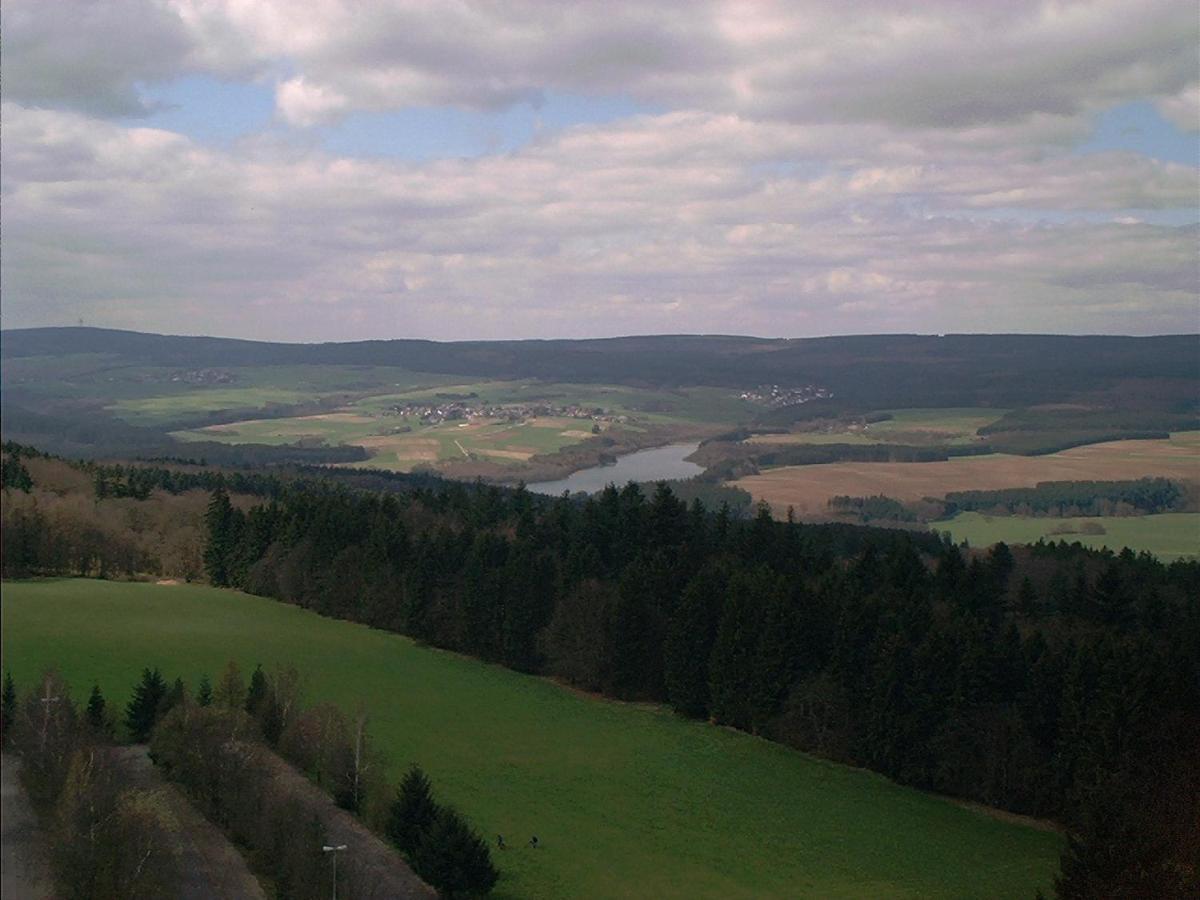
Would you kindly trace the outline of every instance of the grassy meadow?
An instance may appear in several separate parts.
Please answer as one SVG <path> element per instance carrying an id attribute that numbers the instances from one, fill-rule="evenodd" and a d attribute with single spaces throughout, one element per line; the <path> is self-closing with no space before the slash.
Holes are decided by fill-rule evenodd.
<path id="1" fill-rule="evenodd" d="M 841 424 L 819 431 L 800 431 L 778 434 L 758 434 L 749 439 L 751 443 L 774 444 L 868 444 L 947 445 L 954 446 L 971 444 L 982 440 L 976 435 L 977 430 L 1001 418 L 1009 410 L 983 407 L 965 407 L 961 408 L 920 408 L 888 410 L 891 419 L 864 425 Z"/>
<path id="2" fill-rule="evenodd" d="M 416 416 L 396 416 L 390 408 L 407 403 L 436 402 L 440 395 L 469 396 L 472 403 L 599 407 L 611 415 L 626 418 L 621 423 L 599 422 L 599 429 L 638 433 L 657 426 L 705 427 L 715 432 L 752 415 L 753 407 L 728 390 L 701 387 L 676 390 L 657 390 L 605 385 L 545 383 L 531 380 L 448 383 L 448 375 L 434 384 L 396 390 L 403 382 L 385 382 L 378 373 L 376 392 L 348 400 L 333 413 L 289 417 L 258 418 L 171 432 L 180 440 L 281 445 L 305 442 L 314 445 L 350 444 L 365 447 L 371 458 L 355 466 L 411 471 L 414 467 L 470 458 L 503 465 L 520 464 L 535 456 L 551 454 L 591 438 L 592 420 L 542 416 L 515 422 L 502 419 L 477 419 L 423 425 Z M 297 367 L 295 387 L 290 398 L 278 384 L 244 388 L 198 390 L 191 393 L 125 401 L 120 406 L 123 416 L 162 421 L 222 408 L 261 408 L 270 403 L 293 403 L 336 396 L 316 391 L 345 381 L 304 382 L 303 367 Z M 401 374 L 389 373 L 388 378 L 402 378 Z"/>
<path id="3" fill-rule="evenodd" d="M 363 702 L 371 715 L 370 732 L 393 779 L 413 760 L 425 767 L 441 797 L 459 806 L 490 841 L 501 832 L 512 849 L 494 854 L 503 875 L 494 895 L 503 898 L 596 897 L 848 898 L 1025 897 L 1050 886 L 1061 838 L 892 783 L 879 776 L 818 760 L 745 734 L 679 718 L 660 708 L 598 700 L 550 682 L 416 645 L 407 639 L 267 600 L 203 586 L 138 584 L 65 579 L 3 584 L 3 662 L 23 689 L 50 663 L 59 666 L 81 701 L 96 679 L 114 707 L 122 707 L 143 666 L 154 665 L 195 685 L 202 672 L 215 676 L 230 657 L 242 666 L 294 664 L 304 673 L 310 698 L 334 701 L 348 710 Z M 536 833 L 543 845 L 536 851 L 523 846 Z"/>
<path id="4" fill-rule="evenodd" d="M 985 515 L 977 512 L 963 512 L 951 519 L 931 523 L 930 528 L 942 532 L 949 532 L 955 541 L 967 540 L 970 545 L 982 547 L 1002 541 L 1006 543 L 1034 543 L 1038 540 L 1076 542 L 1097 549 L 1107 547 L 1115 551 L 1128 547 L 1136 551 L 1147 551 L 1165 561 L 1200 557 L 1200 513 L 1170 513 L 1131 517 L 1097 517 L 1059 518 Z M 1088 533 L 1100 529 L 1101 533 Z"/>

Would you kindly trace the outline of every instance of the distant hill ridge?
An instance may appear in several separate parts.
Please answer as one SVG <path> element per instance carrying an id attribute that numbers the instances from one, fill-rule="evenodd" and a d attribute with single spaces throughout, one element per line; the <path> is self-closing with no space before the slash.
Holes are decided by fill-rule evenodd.
<path id="1" fill-rule="evenodd" d="M 0 354 L 5 358 L 99 354 L 118 357 L 130 364 L 175 366 L 388 365 L 416 371 L 498 378 L 536 378 L 565 381 L 746 386 L 761 383 L 829 383 L 848 401 L 874 404 L 965 402 L 1008 404 L 1044 402 L 1117 379 L 1140 378 L 1200 380 L 1200 334 L 1145 337 L 1036 335 L 871 335 L 786 339 L 715 335 L 664 335 L 572 340 L 568 339 L 442 342 L 413 339 L 293 344 L 198 336 L 174 336 L 85 327 L 11 329 L 0 332 Z"/>

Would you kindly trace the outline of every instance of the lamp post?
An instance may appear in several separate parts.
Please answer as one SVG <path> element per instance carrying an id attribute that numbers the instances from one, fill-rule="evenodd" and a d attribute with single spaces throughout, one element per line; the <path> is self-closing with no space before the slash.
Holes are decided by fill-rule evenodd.
<path id="1" fill-rule="evenodd" d="M 337 859 L 338 853 L 347 849 L 347 845 L 343 845 L 334 846 L 326 845 L 322 847 L 323 852 L 333 854 L 333 887 L 332 894 L 333 900 L 337 900 Z"/>
<path id="2" fill-rule="evenodd" d="M 55 696 L 51 696 L 50 691 L 51 682 L 48 677 L 45 683 L 45 693 L 43 697 L 39 698 L 44 707 L 44 714 L 42 727 L 40 737 L 40 752 L 44 754 L 50 716 L 51 704 L 59 701 L 61 697 Z"/>

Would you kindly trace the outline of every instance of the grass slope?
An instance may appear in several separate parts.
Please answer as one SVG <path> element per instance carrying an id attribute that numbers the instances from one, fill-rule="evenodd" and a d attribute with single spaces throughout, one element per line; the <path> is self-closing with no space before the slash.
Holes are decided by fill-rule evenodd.
<path id="1" fill-rule="evenodd" d="M 461 807 L 487 838 L 503 833 L 513 849 L 495 855 L 503 874 L 495 896 L 515 897 L 1026 897 L 1049 884 L 1060 843 L 1057 835 L 997 819 L 892 783 L 879 776 L 823 762 L 741 733 L 682 720 L 665 710 L 586 698 L 547 681 L 415 645 L 405 638 L 330 619 L 272 601 L 208 587 L 56 580 L 3 585 L 3 662 L 23 689 L 49 663 L 57 663 L 81 700 L 97 678 L 114 708 L 122 706 L 143 665 L 155 665 L 194 684 L 203 672 L 215 676 L 230 657 L 248 671 L 256 664 L 295 663 L 307 677 L 309 695 L 351 708 L 364 701 L 371 715 L 371 732 L 394 778 L 411 760 L 424 765 L 441 797 Z M 530 833 L 540 836 L 542 850 L 523 848 Z"/>
<path id="2" fill-rule="evenodd" d="M 950 532 L 955 541 L 967 540 L 972 546 L 984 547 L 1003 541 L 1007 543 L 1034 543 L 1040 538 L 1055 542 L 1062 540 L 1072 543 L 1078 541 L 1085 546 L 1096 548 L 1107 547 L 1115 551 L 1128 547 L 1136 551 L 1147 551 L 1166 561 L 1200 556 L 1200 513 L 1170 513 L 1132 517 L 1095 517 L 1061 518 L 1009 516 L 990 516 L 975 512 L 964 512 L 951 519 L 931 522 L 930 529 Z M 1100 526 L 1105 532 L 1098 534 L 1081 533 L 1080 529 L 1089 524 Z"/>

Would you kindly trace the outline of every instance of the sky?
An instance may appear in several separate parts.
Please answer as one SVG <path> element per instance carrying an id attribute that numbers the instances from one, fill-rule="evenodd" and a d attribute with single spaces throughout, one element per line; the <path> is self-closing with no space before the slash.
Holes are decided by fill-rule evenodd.
<path id="1" fill-rule="evenodd" d="M 366 2 L 362 0 L 5 0 L 1 8 L 0 323 L 6 328 L 69 324 L 286 341 L 588 337 L 656 333 L 715 333 L 791 337 L 865 333 L 1022 332 L 1156 334 L 1200 331 L 1200 20 L 1193 0 L 839 0 L 835 2 Z"/>

